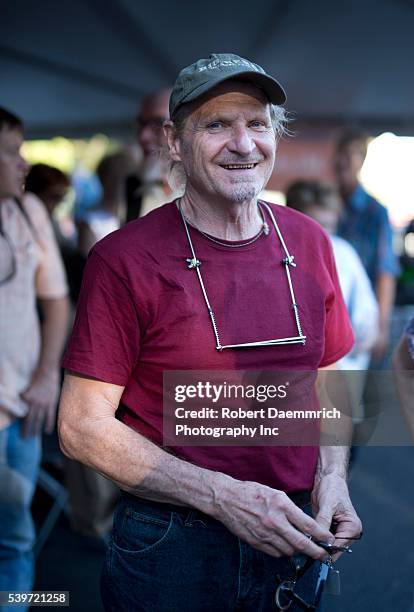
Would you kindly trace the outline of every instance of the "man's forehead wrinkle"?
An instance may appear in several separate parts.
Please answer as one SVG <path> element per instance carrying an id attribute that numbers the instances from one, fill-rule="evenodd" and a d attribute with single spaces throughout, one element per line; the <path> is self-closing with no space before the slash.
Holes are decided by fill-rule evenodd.
<path id="1" fill-rule="evenodd" d="M 211 119 L 218 118 L 233 120 L 240 118 L 244 118 L 246 113 L 256 116 L 262 116 L 270 119 L 270 107 L 268 101 L 260 101 L 256 98 L 249 95 L 234 92 L 216 96 L 206 101 L 195 109 L 190 116 L 190 122 L 194 125 L 206 122 Z"/>

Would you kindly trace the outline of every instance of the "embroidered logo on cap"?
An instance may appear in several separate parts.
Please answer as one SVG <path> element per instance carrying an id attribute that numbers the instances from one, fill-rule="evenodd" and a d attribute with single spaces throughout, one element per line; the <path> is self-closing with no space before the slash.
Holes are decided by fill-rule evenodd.
<path id="1" fill-rule="evenodd" d="M 208 64 L 204 66 L 197 67 L 198 73 L 209 69 L 213 70 L 221 67 L 238 66 L 245 66 L 251 69 L 256 72 L 260 72 L 257 66 L 247 60 L 241 59 L 229 59 L 227 60 L 217 59 L 212 61 Z"/>

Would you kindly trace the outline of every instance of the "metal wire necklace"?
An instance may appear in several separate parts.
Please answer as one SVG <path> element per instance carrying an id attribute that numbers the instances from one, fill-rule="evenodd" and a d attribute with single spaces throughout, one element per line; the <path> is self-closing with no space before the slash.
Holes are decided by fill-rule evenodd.
<path id="1" fill-rule="evenodd" d="M 278 237 L 286 256 L 281 262 L 284 266 L 292 302 L 291 304 L 298 335 L 291 337 L 236 344 L 222 345 L 220 339 L 214 313 L 212 308 L 205 288 L 200 269 L 202 262 L 197 258 L 191 238 L 188 223 L 184 215 L 180 200 L 179 207 L 180 213 L 184 226 L 192 257 L 186 259 L 188 269 L 196 272 L 206 305 L 212 326 L 216 343 L 216 348 L 219 352 L 225 349 L 248 348 L 293 344 L 305 344 L 307 338 L 303 334 L 297 305 L 290 272 L 290 267 L 296 267 L 294 260 L 294 255 L 290 255 L 271 208 L 264 202 L 260 202 L 265 208 L 269 215 Z M 236 246 L 246 246 L 257 240 L 262 234 L 266 232 L 264 225 L 261 231 L 249 242 Z M 214 239 L 213 241 L 224 246 L 232 246 Z M 264 219 L 263 211 L 259 205 L 260 211 Z M 210 239 L 211 237 L 201 232 L 205 236 Z"/>
<path id="2" fill-rule="evenodd" d="M 259 203 L 258 204 L 258 208 L 262 217 L 262 226 L 259 232 L 250 240 L 239 243 L 233 244 L 230 242 L 224 242 L 204 232 L 198 228 L 196 228 L 205 238 L 214 243 L 223 246 L 233 248 L 240 248 L 248 246 L 252 244 L 258 240 L 263 234 L 268 235 L 270 230 L 268 225 L 265 219 L 263 211 Z M 192 225 L 186 218 L 186 223 Z"/>

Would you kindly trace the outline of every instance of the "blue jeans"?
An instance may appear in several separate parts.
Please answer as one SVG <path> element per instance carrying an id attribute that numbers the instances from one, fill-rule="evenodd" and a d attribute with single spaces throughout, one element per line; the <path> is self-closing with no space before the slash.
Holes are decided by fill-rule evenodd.
<path id="1" fill-rule="evenodd" d="M 274 603 L 278 575 L 283 579 L 293 576 L 289 558 L 275 558 L 254 549 L 240 540 L 225 528 L 223 524 L 195 510 L 141 500 L 128 494 L 123 494 L 115 512 L 114 527 L 101 579 L 101 593 L 105 610 L 113 612 L 225 612 L 236 611 L 263 612 L 277 609 Z M 311 602 L 320 565 L 316 563 L 301 581 L 298 592 Z M 298 609 L 293 603 L 288 610 L 292 612 Z"/>
<path id="2" fill-rule="evenodd" d="M 21 438 L 21 420 L 16 420 L 9 426 L 0 430 L 0 591 L 30 591 L 33 586 L 34 572 L 33 549 L 35 534 L 30 508 L 37 480 L 41 451 L 40 437 Z M 10 612 L 10 607 L 0 606 L 0 612 Z M 13 609 L 23 610 L 27 608 L 14 606 Z"/>

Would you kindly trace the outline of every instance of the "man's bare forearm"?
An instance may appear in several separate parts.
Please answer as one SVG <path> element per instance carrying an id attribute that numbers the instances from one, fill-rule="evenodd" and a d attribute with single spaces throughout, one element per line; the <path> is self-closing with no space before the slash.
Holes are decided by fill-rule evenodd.
<path id="1" fill-rule="evenodd" d="M 322 446 L 319 450 L 318 460 L 315 478 L 316 481 L 325 476 L 332 475 L 336 475 L 347 480 L 349 457 L 350 451 L 349 446 Z"/>
<path id="2" fill-rule="evenodd" d="M 195 507 L 204 512 L 214 515 L 215 511 L 214 502 L 216 488 L 225 487 L 225 482 L 232 479 L 225 475 L 201 468 L 184 461 L 167 452 L 112 416 L 109 415 L 100 419 L 84 419 L 78 430 L 74 423 L 69 427 L 63 423 L 60 427 L 60 438 L 63 451 L 68 455 L 86 464 L 118 484 L 121 489 L 147 499 Z"/>
<path id="3" fill-rule="evenodd" d="M 339 408 L 341 416 L 337 419 L 324 419 L 322 423 L 322 437 L 312 493 L 312 509 L 317 522 L 334 533 L 342 545 L 348 540 L 359 536 L 363 528 L 350 499 L 347 480 L 349 457 L 349 450 L 352 437 L 352 412 L 349 406 L 349 397 L 346 382 L 341 371 L 329 373 L 325 371 L 319 371 L 317 390 L 321 405 Z"/>
<path id="4" fill-rule="evenodd" d="M 273 556 L 290 555 L 299 552 L 320 559 L 325 557 L 326 551 L 313 543 L 305 534 L 309 534 L 317 540 L 328 540 L 331 536 L 328 530 L 321 526 L 293 503 L 284 492 L 255 482 L 237 480 L 225 474 L 193 465 L 168 453 L 132 429 L 115 419 L 115 412 L 123 393 L 123 387 L 70 373 L 65 378 L 59 414 L 59 431 L 62 450 L 69 456 L 83 462 L 115 482 L 124 490 L 146 499 L 193 507 L 219 520 L 233 533 L 254 547 Z"/>
<path id="5" fill-rule="evenodd" d="M 318 398 L 321 406 L 339 409 L 340 419 L 323 419 L 321 430 L 321 444 L 319 451 L 317 468 L 315 478 L 316 482 L 324 476 L 335 474 L 346 479 L 347 475 L 349 459 L 349 450 L 352 439 L 353 426 L 352 421 L 352 408 L 345 374 L 332 365 L 329 372 L 327 369 L 319 371 L 317 385 Z"/>

